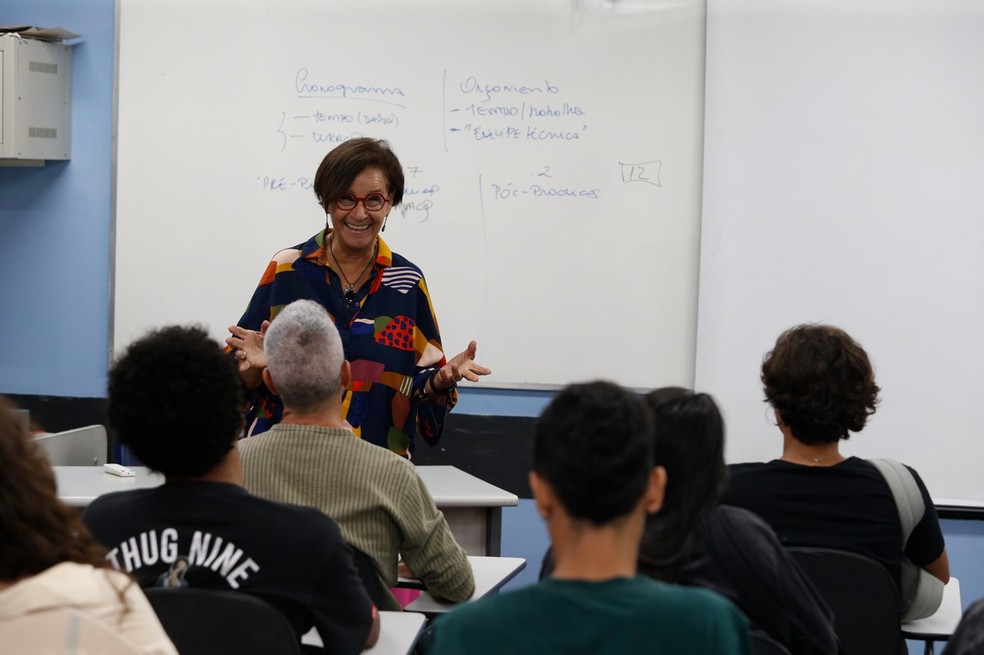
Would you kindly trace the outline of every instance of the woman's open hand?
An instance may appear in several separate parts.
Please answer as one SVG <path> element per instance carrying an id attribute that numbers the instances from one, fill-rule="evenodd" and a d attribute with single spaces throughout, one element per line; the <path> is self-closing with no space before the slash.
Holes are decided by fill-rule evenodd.
<path id="1" fill-rule="evenodd" d="M 472 340 L 466 349 L 452 358 L 442 367 L 438 371 L 431 380 L 432 389 L 439 393 L 451 388 L 455 384 L 463 379 L 473 382 L 478 382 L 480 376 L 489 375 L 492 371 L 474 361 L 477 350 L 477 342 Z"/>
<path id="2" fill-rule="evenodd" d="M 260 371 L 267 366 L 267 362 L 264 349 L 264 340 L 265 334 L 271 322 L 264 320 L 259 331 L 251 330 L 237 326 L 230 326 L 228 329 L 231 334 L 226 340 L 227 345 L 237 349 L 235 354 L 241 374 L 252 369 Z"/>

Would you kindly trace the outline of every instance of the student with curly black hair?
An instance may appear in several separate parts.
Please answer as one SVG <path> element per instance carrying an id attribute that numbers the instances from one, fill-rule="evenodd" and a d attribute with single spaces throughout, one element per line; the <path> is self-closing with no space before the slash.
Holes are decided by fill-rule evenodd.
<path id="1" fill-rule="evenodd" d="M 887 460 L 867 460 L 842 455 L 838 446 L 854 432 L 860 432 L 877 407 L 879 390 L 867 353 L 855 340 L 838 327 L 811 324 L 797 326 L 785 331 L 765 358 L 760 372 L 766 399 L 773 409 L 776 423 L 782 435 L 782 456 L 769 462 L 737 464 L 729 467 L 729 486 L 724 502 L 751 510 L 771 525 L 786 546 L 822 547 L 852 551 L 874 558 L 890 571 L 902 595 L 903 612 L 907 612 L 915 593 L 908 571 L 920 577 L 919 567 L 944 583 L 949 579 L 948 559 L 936 511 L 925 485 L 913 469 Z M 904 476 L 912 493 L 925 508 L 906 539 L 894 491 L 878 466 L 893 464 L 895 477 Z"/>
<path id="2" fill-rule="evenodd" d="M 379 625 L 376 610 L 367 596 L 337 524 L 315 509 L 271 502 L 249 494 L 242 486 L 242 473 L 236 445 L 241 428 L 242 385 L 235 363 L 202 328 L 173 326 L 154 331 L 131 345 L 110 370 L 108 408 L 111 427 L 121 440 L 146 466 L 166 476 L 162 487 L 119 492 L 98 497 L 85 511 L 84 520 L 97 538 L 110 549 L 105 557 L 115 566 L 131 574 L 144 586 L 187 586 L 237 590 L 257 596 L 282 611 L 300 637 L 314 625 L 330 652 L 354 654 L 375 643 Z"/>

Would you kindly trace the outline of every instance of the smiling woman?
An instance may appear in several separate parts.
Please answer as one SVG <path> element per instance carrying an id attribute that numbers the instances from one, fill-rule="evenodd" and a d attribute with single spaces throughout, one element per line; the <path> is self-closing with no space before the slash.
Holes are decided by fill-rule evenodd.
<path id="1" fill-rule="evenodd" d="M 475 363 L 476 342 L 450 360 L 445 357 L 436 319 L 422 271 L 410 261 L 392 251 L 380 237 L 391 209 L 403 202 L 404 174 L 399 160 L 385 141 L 359 137 L 341 144 L 326 155 L 315 174 L 313 189 L 328 218 L 328 225 L 304 243 L 278 252 L 268 265 L 247 309 L 227 340 L 240 363 L 240 373 L 252 393 L 246 420 L 246 436 L 257 435 L 282 420 L 283 404 L 263 383 L 262 372 L 266 365 L 262 344 L 266 328 L 284 306 L 298 299 L 311 299 L 324 306 L 338 329 L 351 367 L 351 380 L 346 389 L 343 404 L 346 419 L 359 436 L 409 458 L 418 431 L 428 444 L 437 443 L 443 431 L 444 419 L 457 400 L 456 383 L 463 378 L 474 382 L 492 371 Z"/>

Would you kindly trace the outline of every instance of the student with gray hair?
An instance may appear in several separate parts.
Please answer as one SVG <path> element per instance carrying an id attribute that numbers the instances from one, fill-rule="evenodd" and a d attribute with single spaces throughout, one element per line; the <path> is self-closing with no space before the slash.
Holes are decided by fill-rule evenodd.
<path id="1" fill-rule="evenodd" d="M 456 602 L 469 598 L 475 589 L 473 575 L 464 551 L 455 541 L 446 522 L 411 462 L 357 437 L 345 422 L 342 404 L 343 390 L 351 380 L 350 364 L 345 360 L 340 335 L 323 307 L 310 300 L 298 300 L 283 308 L 265 335 L 266 368 L 262 372 L 265 384 L 284 401 L 283 420 L 265 433 L 241 441 L 239 445 L 246 486 L 253 493 L 268 499 L 317 507 L 337 522 L 347 542 L 369 557 L 378 575 L 381 593 L 383 610 L 401 608 L 388 589 L 396 584 L 398 557 L 424 582 L 431 593 Z"/>

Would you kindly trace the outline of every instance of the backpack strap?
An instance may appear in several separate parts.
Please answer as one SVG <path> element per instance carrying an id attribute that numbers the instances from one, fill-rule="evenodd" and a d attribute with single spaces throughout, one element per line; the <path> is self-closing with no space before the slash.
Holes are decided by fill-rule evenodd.
<path id="1" fill-rule="evenodd" d="M 908 469 L 898 461 L 889 459 L 870 459 L 869 462 L 875 466 L 884 478 L 890 489 L 898 509 L 902 530 L 902 545 L 904 549 L 913 530 L 922 518 L 925 512 L 925 506 L 922 495 L 914 479 Z"/>
<path id="2" fill-rule="evenodd" d="M 888 459 L 867 460 L 875 466 L 888 484 L 898 510 L 902 531 L 902 540 L 901 547 L 903 551 L 915 527 L 922 519 L 925 512 L 925 504 L 917 483 L 909 469 L 899 462 Z M 903 553 L 900 562 L 901 576 L 902 622 L 927 617 L 934 613 L 942 602 L 943 584 L 939 579 L 912 563 Z"/>

